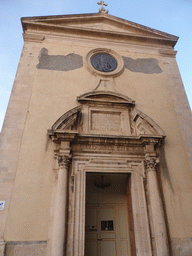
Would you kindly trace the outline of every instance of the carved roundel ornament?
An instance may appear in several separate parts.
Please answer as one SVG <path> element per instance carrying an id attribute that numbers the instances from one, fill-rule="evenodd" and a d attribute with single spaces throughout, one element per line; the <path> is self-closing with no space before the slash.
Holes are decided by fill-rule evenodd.
<path id="1" fill-rule="evenodd" d="M 90 71 L 95 74 L 97 75 L 106 76 L 112 76 L 112 77 L 120 75 L 123 71 L 124 67 L 124 63 L 122 57 L 120 56 L 115 52 L 111 50 L 103 48 L 97 48 L 99 49 L 95 49 L 89 52 L 86 57 L 86 63 L 89 70 Z"/>
<path id="2" fill-rule="evenodd" d="M 117 62 L 115 58 L 109 54 L 107 53 L 95 53 L 91 58 L 91 63 L 94 68 L 99 71 L 104 72 L 110 72 L 114 71 L 117 67 Z"/>

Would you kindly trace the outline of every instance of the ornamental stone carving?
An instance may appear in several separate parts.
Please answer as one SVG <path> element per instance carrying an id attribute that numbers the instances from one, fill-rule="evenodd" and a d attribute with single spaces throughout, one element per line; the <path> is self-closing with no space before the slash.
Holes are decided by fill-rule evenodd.
<path id="1" fill-rule="evenodd" d="M 159 126 L 145 114 L 135 108 L 135 102 L 126 96 L 115 91 L 101 90 L 103 88 L 99 85 L 96 89 L 91 92 L 86 93 L 78 97 L 78 106 L 68 111 L 57 120 L 48 132 L 55 144 L 55 150 L 58 163 L 58 178 L 54 220 L 54 226 L 52 238 L 52 255 L 57 256 L 63 255 L 64 248 L 66 248 L 66 254 L 82 256 L 84 253 L 84 239 L 85 221 L 85 202 L 86 172 L 115 173 L 128 173 L 131 175 L 132 189 L 133 217 L 137 256 L 152 255 L 151 245 L 158 255 L 164 255 L 168 256 L 167 237 L 162 204 L 159 191 L 156 166 L 159 161 L 156 153 L 156 149 L 161 143 L 165 136 L 163 132 Z M 72 165 L 69 169 L 70 158 L 73 154 Z M 99 80 L 106 80 L 106 88 L 108 76 Z M 150 214 L 151 215 L 147 216 L 147 206 Z M 151 229 L 151 237 L 150 239 L 149 222 Z M 146 184 L 144 189 L 143 182 L 146 179 Z M 110 72 L 102 72 L 112 74 L 115 70 Z M 159 237 L 159 233 L 163 234 L 163 237 Z M 146 170 L 144 167 L 143 162 L 146 164 Z M 92 54 L 87 60 L 90 61 Z M 117 74 L 113 74 L 110 79 Z M 147 195 L 147 203 L 146 198 L 145 191 Z M 163 244 L 163 250 L 160 249 Z M 141 233 L 141 226 L 143 230 Z M 68 233 L 70 236 L 66 237 Z M 156 240 L 158 245 L 155 244 Z"/>
<path id="2" fill-rule="evenodd" d="M 156 166 L 159 162 L 159 158 L 155 156 L 153 156 L 146 154 L 145 163 L 146 167 L 146 171 L 148 172 L 152 171 L 156 171 Z"/>
<path id="3" fill-rule="evenodd" d="M 70 156 L 62 155 L 58 155 L 57 160 L 58 160 L 58 164 L 60 168 L 64 168 L 68 169 L 68 168 L 70 161 Z"/>

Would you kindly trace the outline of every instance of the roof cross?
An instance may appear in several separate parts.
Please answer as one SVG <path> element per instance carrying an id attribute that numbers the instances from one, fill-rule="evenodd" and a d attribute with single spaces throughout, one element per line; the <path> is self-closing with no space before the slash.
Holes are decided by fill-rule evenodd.
<path id="1" fill-rule="evenodd" d="M 100 9 L 99 8 L 99 13 L 108 13 L 108 10 L 104 10 L 106 9 L 102 6 L 106 6 L 109 5 L 103 2 L 105 1 L 101 1 L 96 3 L 99 5 L 102 5 Z"/>

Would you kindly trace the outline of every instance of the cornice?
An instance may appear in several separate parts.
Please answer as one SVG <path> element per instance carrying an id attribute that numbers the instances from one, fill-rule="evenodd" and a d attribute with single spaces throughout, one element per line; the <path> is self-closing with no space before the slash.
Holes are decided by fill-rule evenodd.
<path id="1" fill-rule="evenodd" d="M 171 34 L 160 31 L 140 24 L 123 19 L 109 14 L 103 13 L 89 13 L 85 14 L 81 14 L 65 15 L 45 16 L 25 17 L 21 18 L 21 21 L 23 25 L 26 21 L 37 22 L 37 21 L 42 22 L 53 22 L 54 20 L 55 24 L 57 24 L 61 21 L 73 23 L 76 21 L 76 22 L 85 21 L 83 22 L 90 21 L 91 19 L 92 22 L 97 21 L 97 23 L 100 19 L 100 21 L 107 20 L 112 21 L 118 23 L 122 26 L 123 25 L 127 25 L 144 31 L 147 32 L 155 34 L 154 33 L 160 36 L 163 36 L 167 38 L 169 37 L 176 40 L 178 39 L 178 37 Z"/>
<path id="2" fill-rule="evenodd" d="M 173 49 L 160 49 L 159 52 L 161 56 L 166 57 L 173 57 L 174 59 L 175 55 L 176 57 L 177 51 L 174 51 Z"/>
<path id="3" fill-rule="evenodd" d="M 86 37 L 102 38 L 106 38 L 113 41 L 135 41 L 133 42 L 139 41 L 143 43 L 146 42 L 154 44 L 164 45 L 168 45 L 174 47 L 178 39 L 178 37 L 147 27 L 128 21 L 121 19 L 111 15 L 100 13 L 95 14 L 72 15 L 56 16 L 34 17 L 23 18 L 21 19 L 23 27 L 24 32 L 28 30 L 33 31 L 40 34 L 45 33 L 49 35 L 57 33 L 62 34 L 71 35 L 73 34 Z M 83 23 L 95 22 L 93 21 L 102 23 L 104 21 L 110 21 L 111 24 L 117 25 L 125 28 L 125 32 L 114 31 L 97 29 L 88 27 L 83 27 Z M 127 27 L 146 33 L 144 36 L 144 34 L 130 33 L 126 32 Z M 78 20 L 78 24 L 81 24 L 81 27 L 75 26 L 75 24 Z"/>
<path id="4" fill-rule="evenodd" d="M 23 33 L 23 37 L 24 41 L 34 42 L 38 42 L 41 43 L 45 38 L 45 36 L 36 34 L 29 34 Z"/>
<path id="5" fill-rule="evenodd" d="M 154 44 L 155 43 L 159 45 L 165 45 L 174 47 L 176 43 L 176 41 L 171 39 L 155 37 L 155 36 L 134 35 L 134 34 L 125 33 L 113 31 L 103 31 L 95 29 L 81 28 L 66 26 L 53 25 L 41 23 L 26 22 L 24 25 L 24 31 L 28 30 L 28 29 L 33 31 L 34 30 L 38 31 L 38 33 L 45 32 L 49 35 L 51 33 L 60 33 L 62 37 L 63 33 L 64 33 L 68 35 L 72 35 L 73 34 L 86 37 L 103 38 L 107 38 L 108 40 L 117 41 L 124 41 L 131 42 L 129 41 L 136 42 L 134 41 L 146 42 Z"/>

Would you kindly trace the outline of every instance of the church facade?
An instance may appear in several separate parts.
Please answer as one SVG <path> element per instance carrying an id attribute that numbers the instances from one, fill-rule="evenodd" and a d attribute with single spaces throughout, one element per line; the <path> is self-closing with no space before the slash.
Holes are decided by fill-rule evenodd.
<path id="1" fill-rule="evenodd" d="M 192 256 L 192 116 L 175 58 L 176 54 L 174 47 L 177 42 L 178 37 L 109 15 L 102 6 L 100 13 L 90 14 L 70 15 L 22 18 L 24 44 L 1 135 L 1 169 L 0 192 L 1 196 L 0 227 L 0 255 L 5 256 L 35 255 L 56 256 L 170 256 Z"/>

